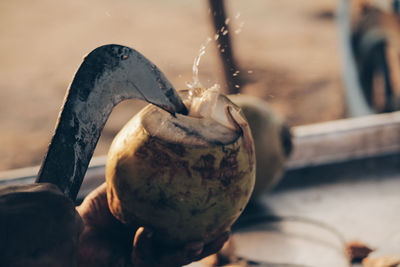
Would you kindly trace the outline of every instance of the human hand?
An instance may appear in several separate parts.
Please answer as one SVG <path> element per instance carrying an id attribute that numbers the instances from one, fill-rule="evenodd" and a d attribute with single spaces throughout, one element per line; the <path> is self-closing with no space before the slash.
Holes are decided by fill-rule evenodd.
<path id="1" fill-rule="evenodd" d="M 149 228 L 139 227 L 139 225 L 129 226 L 123 224 L 113 217 L 108 207 L 106 192 L 106 185 L 103 184 L 91 193 L 77 209 L 83 219 L 85 226 L 80 238 L 79 261 L 79 266 L 84 266 L 88 267 L 95 266 L 110 266 L 159 267 L 176 267 L 188 264 L 191 262 L 199 260 L 218 251 L 223 245 L 229 237 L 229 232 L 222 233 L 216 240 L 208 244 L 201 242 L 192 242 L 182 247 L 176 248 L 167 247 L 159 245 L 155 240 L 153 231 Z"/>
<path id="2" fill-rule="evenodd" d="M 80 216 L 75 209 L 75 205 L 71 200 L 64 196 L 60 190 L 55 186 L 51 184 L 37 184 L 17 185 L 0 187 L 0 236 L 1 266 L 11 266 L 16 267 L 20 266 L 63 267 L 69 267 L 76 266 L 77 256 L 78 238 L 83 226 Z"/>
<path id="3" fill-rule="evenodd" d="M 149 228 L 140 227 L 136 233 L 134 241 L 134 252 L 132 255 L 133 266 L 138 267 L 152 266 L 153 267 L 175 267 L 189 264 L 189 263 L 200 260 L 219 251 L 227 240 L 229 239 L 229 232 L 225 232 L 212 242 L 205 244 L 202 242 L 191 242 L 180 248 L 170 248 L 165 246 L 161 246 L 155 242 L 153 233 Z"/>

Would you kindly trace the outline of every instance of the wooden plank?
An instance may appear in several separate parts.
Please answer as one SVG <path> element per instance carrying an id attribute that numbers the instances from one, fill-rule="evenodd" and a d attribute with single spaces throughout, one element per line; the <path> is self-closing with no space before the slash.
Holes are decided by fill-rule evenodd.
<path id="1" fill-rule="evenodd" d="M 398 153 L 400 150 L 400 112 L 395 112 L 391 113 L 379 114 L 347 119 L 295 127 L 292 129 L 294 138 L 293 137 L 294 149 L 292 155 L 286 165 L 288 169 L 292 169 L 310 166 L 340 162 L 357 159 L 387 155 L 393 153 Z"/>
<path id="2" fill-rule="evenodd" d="M 101 157 L 96 157 L 91 160 L 88 170 L 86 174 L 80 190 L 77 197 L 78 201 L 82 200 L 85 196 L 95 188 L 101 184 L 105 181 L 105 168 L 106 156 L 99 156 Z M 18 169 L 0 172 L 0 186 L 4 185 L 15 184 L 21 184 L 34 183 L 36 176 L 40 166 L 31 167 Z"/>

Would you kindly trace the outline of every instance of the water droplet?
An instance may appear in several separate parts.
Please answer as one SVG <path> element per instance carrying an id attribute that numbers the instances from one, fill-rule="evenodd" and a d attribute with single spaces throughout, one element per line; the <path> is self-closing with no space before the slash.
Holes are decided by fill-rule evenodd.
<path id="1" fill-rule="evenodd" d="M 248 70 L 247 72 L 250 74 L 254 73 L 253 72 L 253 70 Z"/>
<path id="2" fill-rule="evenodd" d="M 228 25 L 230 21 L 230 18 L 228 18 L 225 20 L 225 24 Z"/>
<path id="3" fill-rule="evenodd" d="M 235 19 L 237 19 L 241 16 L 240 12 L 239 12 L 235 15 Z"/>
<path id="4" fill-rule="evenodd" d="M 225 35 L 228 34 L 228 30 L 226 30 L 221 34 Z"/>
<path id="5" fill-rule="evenodd" d="M 203 87 L 202 86 L 199 80 L 198 74 L 199 70 L 199 66 L 201 58 L 204 55 L 206 51 L 205 52 L 207 45 L 211 42 L 212 38 L 208 37 L 205 42 L 205 43 L 201 45 L 199 52 L 199 54 L 195 57 L 192 69 L 193 73 L 193 81 L 190 85 L 190 83 L 186 83 L 186 84 L 191 90 L 189 92 L 189 99 L 190 99 L 193 93 L 193 89 L 201 87 Z"/>
<path id="6" fill-rule="evenodd" d="M 218 40 L 219 36 L 219 34 L 215 34 L 214 36 L 214 40 Z"/>
<path id="7" fill-rule="evenodd" d="M 242 30 L 244 25 L 244 22 L 241 22 L 238 27 L 235 31 L 235 34 L 239 34 Z"/>

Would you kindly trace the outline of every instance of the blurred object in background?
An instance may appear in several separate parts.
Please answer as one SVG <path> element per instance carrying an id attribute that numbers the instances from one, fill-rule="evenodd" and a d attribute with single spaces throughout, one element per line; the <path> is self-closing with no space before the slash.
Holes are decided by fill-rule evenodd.
<path id="1" fill-rule="evenodd" d="M 379 1 L 357 0 L 350 3 L 349 8 L 351 9 L 350 14 L 351 35 L 350 43 L 357 74 L 354 78 L 358 78 L 359 84 L 362 92 L 363 100 L 371 112 L 376 113 L 391 112 L 400 109 L 400 18 L 397 12 L 399 12 L 399 1 L 395 0 Z M 354 99 L 348 98 L 348 105 L 356 105 Z M 347 88 L 347 90 L 356 90 L 356 88 Z"/>
<path id="2" fill-rule="evenodd" d="M 292 151 L 292 137 L 289 129 L 278 113 L 273 110 L 266 101 L 252 96 L 240 94 L 228 95 L 229 99 L 241 108 L 250 126 L 254 140 L 256 155 L 256 181 L 251 200 L 255 200 L 264 193 L 273 189 L 279 182 L 284 171 L 284 164 L 288 159 Z"/>

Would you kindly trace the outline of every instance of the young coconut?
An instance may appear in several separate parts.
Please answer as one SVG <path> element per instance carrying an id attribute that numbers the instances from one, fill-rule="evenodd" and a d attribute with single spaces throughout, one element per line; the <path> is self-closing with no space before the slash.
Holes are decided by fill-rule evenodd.
<path id="1" fill-rule="evenodd" d="M 289 130 L 282 120 L 268 105 L 265 101 L 256 97 L 240 94 L 235 95 L 228 95 L 229 99 L 241 108 L 250 126 L 256 147 L 256 182 L 253 194 L 252 199 L 273 188 L 279 181 L 282 175 L 285 162 L 291 153 L 292 147 L 291 135 Z"/>
<path id="2" fill-rule="evenodd" d="M 226 97 L 219 94 L 217 87 L 207 89 L 198 89 L 183 91 L 180 94 L 189 111 L 189 116 L 178 114 L 174 116 L 152 105 L 146 107 L 129 121 L 118 134 L 114 140 L 109 151 L 106 170 L 107 193 L 110 210 L 115 217 L 126 224 L 138 224 L 151 227 L 159 238 L 170 245 L 180 245 L 192 241 L 202 240 L 206 242 L 211 241 L 231 226 L 243 211 L 252 193 L 255 181 L 255 156 L 253 139 L 248 124 L 239 108 Z"/>

